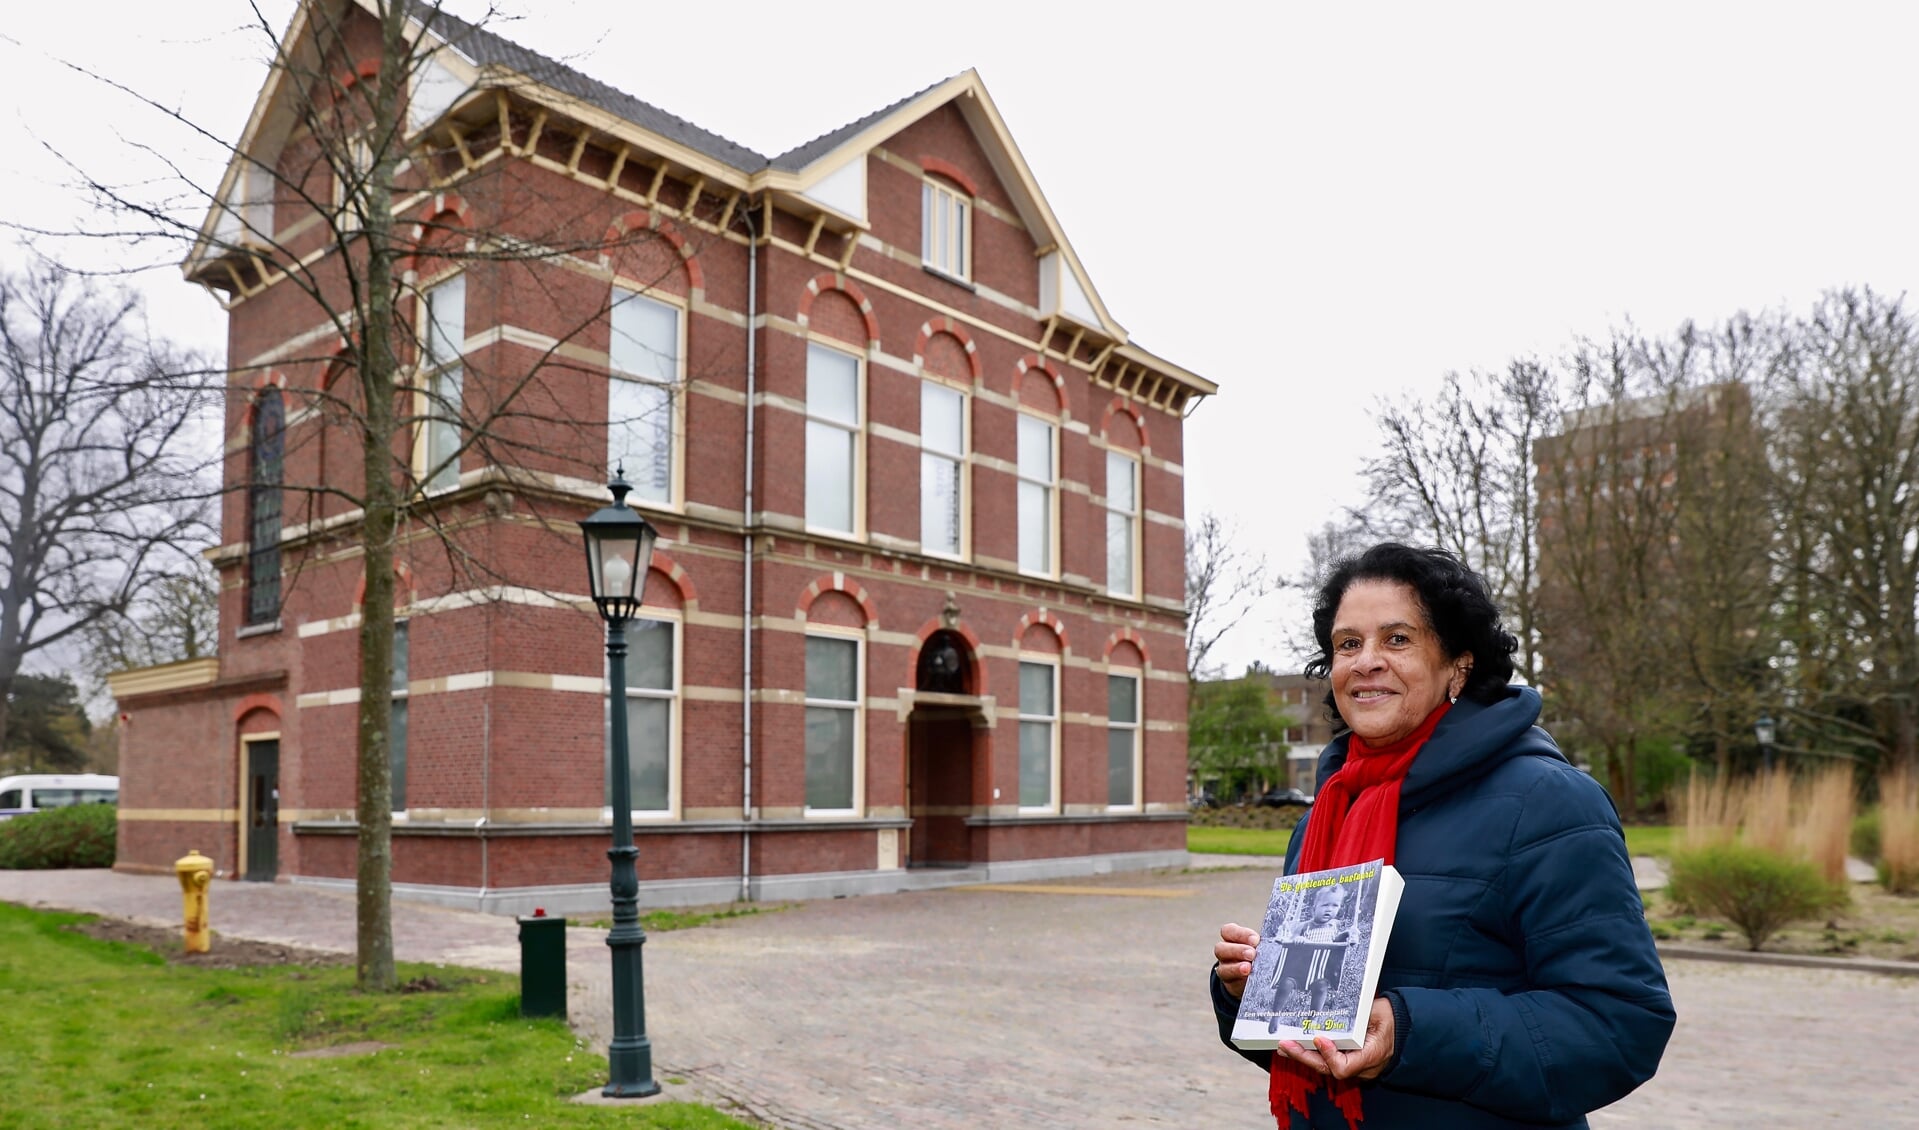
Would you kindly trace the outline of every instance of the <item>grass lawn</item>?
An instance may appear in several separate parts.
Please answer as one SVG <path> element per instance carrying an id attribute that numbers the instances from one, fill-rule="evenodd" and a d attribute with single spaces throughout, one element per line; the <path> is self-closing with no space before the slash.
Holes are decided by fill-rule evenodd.
<path id="1" fill-rule="evenodd" d="M 15 1130 L 91 1127 L 191 1128 L 560 1126 L 659 1128 L 663 1130 L 747 1130 L 747 1125 L 699 1104 L 654 1102 L 610 1108 L 573 1105 L 566 1098 L 604 1084 L 607 1061 L 583 1046 L 560 1020 L 520 1019 L 516 977 L 453 967 L 404 966 L 401 982 L 438 983 L 428 991 L 366 996 L 353 991 L 351 967 L 262 966 L 216 969 L 171 965 L 146 948 L 97 940 L 66 929 L 86 916 L 37 912 L 0 903 L 0 990 L 6 1035 L 0 1042 L 0 1125 Z M 293 1054 L 362 1041 L 392 1045 L 371 1053 L 309 1057 Z"/>
<path id="2" fill-rule="evenodd" d="M 1270 830 L 1253 828 L 1211 827 L 1188 825 L 1188 849 L 1191 853 L 1284 856 L 1291 833 L 1291 828 Z"/>
<path id="3" fill-rule="evenodd" d="M 1623 828 L 1629 854 L 1635 856 L 1647 856 L 1670 857 L 1675 838 L 1675 830 L 1672 826 L 1628 825 Z"/>

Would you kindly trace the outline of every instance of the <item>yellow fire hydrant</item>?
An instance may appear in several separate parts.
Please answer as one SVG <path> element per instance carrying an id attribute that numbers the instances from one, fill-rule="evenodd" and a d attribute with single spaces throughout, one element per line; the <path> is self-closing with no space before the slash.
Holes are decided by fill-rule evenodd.
<path id="1" fill-rule="evenodd" d="M 175 870 L 183 893 L 183 912 L 185 924 L 184 948 L 187 953 L 204 953 L 210 951 L 210 927 L 208 919 L 208 887 L 212 876 L 213 860 L 202 855 L 195 849 L 190 849 L 188 855 L 176 861 Z"/>

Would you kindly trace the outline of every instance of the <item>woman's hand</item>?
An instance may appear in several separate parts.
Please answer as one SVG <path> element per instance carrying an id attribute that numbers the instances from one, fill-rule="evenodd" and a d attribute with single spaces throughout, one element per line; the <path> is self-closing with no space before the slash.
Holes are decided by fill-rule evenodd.
<path id="1" fill-rule="evenodd" d="M 1251 973 L 1258 937 L 1254 931 L 1234 923 L 1222 925 L 1220 932 L 1221 939 L 1215 946 L 1216 972 L 1222 986 L 1230 997 L 1237 1000 L 1242 997 L 1246 982 Z"/>
<path id="2" fill-rule="evenodd" d="M 1340 1079 L 1372 1079 L 1377 1077 L 1392 1059 L 1395 1041 L 1394 1020 L 1390 1001 L 1378 996 L 1373 1003 L 1361 1049 L 1349 1052 L 1337 1050 L 1329 1037 L 1315 1037 L 1313 1048 L 1291 1041 L 1282 1041 L 1278 1051 L 1312 1071 Z"/>

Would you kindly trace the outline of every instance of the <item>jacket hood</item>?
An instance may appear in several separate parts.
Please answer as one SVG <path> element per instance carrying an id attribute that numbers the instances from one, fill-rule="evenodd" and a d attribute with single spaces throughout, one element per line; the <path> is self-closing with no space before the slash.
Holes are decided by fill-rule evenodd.
<path id="1" fill-rule="evenodd" d="M 1416 756 L 1401 789 L 1401 810 L 1419 807 L 1479 777 L 1507 761 L 1520 756 L 1543 755 L 1562 762 L 1567 760 L 1549 735 L 1535 724 L 1542 710 L 1542 698 L 1533 687 L 1508 684 L 1490 704 L 1463 698 L 1453 705 Z M 1331 742 L 1319 757 L 1318 780 L 1320 786 L 1345 763 L 1350 733 Z"/>

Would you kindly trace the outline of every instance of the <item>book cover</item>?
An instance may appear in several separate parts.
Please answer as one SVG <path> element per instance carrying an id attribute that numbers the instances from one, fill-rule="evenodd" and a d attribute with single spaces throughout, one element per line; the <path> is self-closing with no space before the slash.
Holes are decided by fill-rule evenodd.
<path id="1" fill-rule="evenodd" d="M 1310 1045 L 1316 1036 L 1328 1036 L 1341 1051 L 1360 1048 L 1404 882 L 1395 869 L 1378 859 L 1362 864 L 1280 877 L 1274 883 L 1272 896 L 1262 923 L 1253 968 L 1242 997 L 1231 1041 L 1243 1050 L 1272 1049 L 1286 1039 Z"/>

